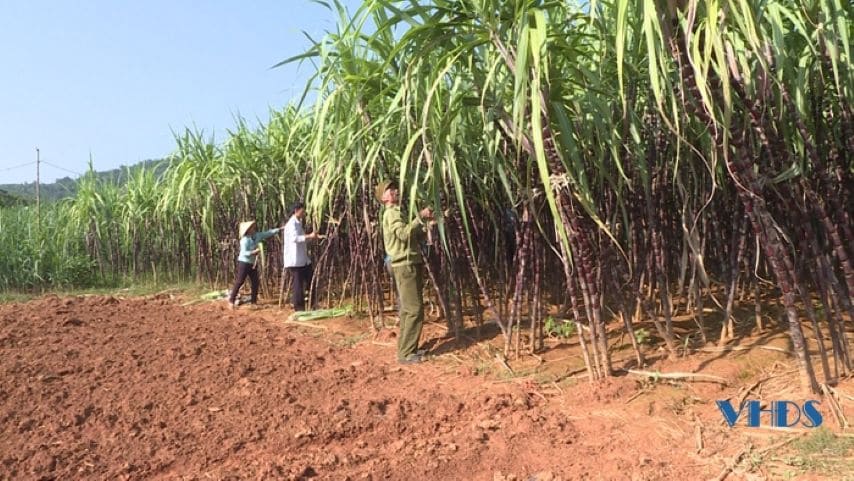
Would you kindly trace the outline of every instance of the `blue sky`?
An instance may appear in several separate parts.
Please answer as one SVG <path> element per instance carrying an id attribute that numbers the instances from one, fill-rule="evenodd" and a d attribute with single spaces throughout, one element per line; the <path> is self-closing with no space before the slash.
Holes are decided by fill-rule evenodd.
<path id="1" fill-rule="evenodd" d="M 42 165 L 42 182 L 85 171 L 91 153 L 97 171 L 168 155 L 174 147 L 172 131 L 194 125 L 221 140 L 237 114 L 251 120 L 266 119 L 270 108 L 280 108 L 299 96 L 313 68 L 308 64 L 292 65 L 270 70 L 270 66 L 310 47 L 303 30 L 316 39 L 335 27 L 336 15 L 317 3 L 306 0 L 225 1 L 149 0 L 142 2 L 91 0 L 83 2 L 55 1 L 0 0 L 0 184 L 34 180 L 35 166 L 15 167 L 35 160 L 35 147 L 40 148 L 42 159 L 67 169 L 63 171 L 49 165 Z M 361 1 L 342 0 L 352 13 Z"/>

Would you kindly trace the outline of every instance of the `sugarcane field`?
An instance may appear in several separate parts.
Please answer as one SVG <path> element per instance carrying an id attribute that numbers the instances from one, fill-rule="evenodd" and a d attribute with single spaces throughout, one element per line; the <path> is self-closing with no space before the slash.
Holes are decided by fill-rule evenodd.
<path id="1" fill-rule="evenodd" d="M 11 3 L 0 41 L 18 46 L 0 57 L 13 73 L 0 82 L 7 153 L 0 161 L 0 480 L 410 480 L 535 481 L 608 480 L 854 480 L 854 69 L 851 56 L 854 3 L 838 0 L 591 0 L 330 0 L 193 7 L 178 4 L 70 6 Z M 169 133 L 161 157 L 106 171 L 92 150 L 127 152 L 155 140 L 155 129 Z M 56 53 L 55 75 L 35 75 L 42 60 L 38 45 Z M 50 108 L 68 108 L 52 122 L 30 122 Z M 97 63 L 121 75 L 98 81 Z M 172 114 L 196 101 L 212 109 Z M 137 160 L 161 147 L 126 154 Z M 183 87 L 187 105 L 169 95 Z M 45 28 L 25 33 L 37 18 Z M 79 137 L 92 121 L 93 138 Z"/>

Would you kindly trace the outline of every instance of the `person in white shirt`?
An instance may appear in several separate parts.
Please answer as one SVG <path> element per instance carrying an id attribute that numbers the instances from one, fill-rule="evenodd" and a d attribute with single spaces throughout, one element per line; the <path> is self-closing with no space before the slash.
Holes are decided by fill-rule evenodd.
<path id="1" fill-rule="evenodd" d="M 293 293 L 292 302 L 295 311 L 305 311 L 305 291 L 310 288 L 312 280 L 312 264 L 307 252 L 307 242 L 319 238 L 318 233 L 305 234 L 302 222 L 305 216 L 305 205 L 301 202 L 296 202 L 292 209 L 292 214 L 284 228 L 283 244 L 284 266 L 291 272 L 293 279 L 292 289 Z M 314 295 L 310 292 L 309 306 L 314 307 Z"/>

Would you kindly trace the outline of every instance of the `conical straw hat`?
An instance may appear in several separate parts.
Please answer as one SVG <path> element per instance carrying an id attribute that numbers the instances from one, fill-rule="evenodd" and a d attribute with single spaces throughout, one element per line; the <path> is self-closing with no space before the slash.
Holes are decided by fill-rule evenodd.
<path id="1" fill-rule="evenodd" d="M 245 236 L 247 231 L 254 225 L 255 225 L 255 221 L 248 221 L 244 222 L 239 223 L 239 236 L 241 237 Z"/>

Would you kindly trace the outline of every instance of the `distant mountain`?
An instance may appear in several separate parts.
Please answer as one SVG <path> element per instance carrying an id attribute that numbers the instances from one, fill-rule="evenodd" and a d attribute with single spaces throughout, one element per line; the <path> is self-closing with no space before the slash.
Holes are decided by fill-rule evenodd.
<path id="1" fill-rule="evenodd" d="M 154 169 L 155 175 L 161 174 L 169 164 L 167 159 L 149 159 L 127 167 L 125 166 L 119 168 L 105 171 L 96 171 L 96 175 L 101 179 L 123 184 L 127 180 L 128 170 L 132 173 L 141 168 Z M 43 203 L 75 196 L 77 189 L 77 180 L 68 177 L 58 179 L 52 183 L 41 183 L 40 188 L 40 196 Z M 35 182 L 15 184 L 0 184 L 0 206 L 6 206 L 7 202 L 12 204 L 23 201 L 35 201 Z"/>

